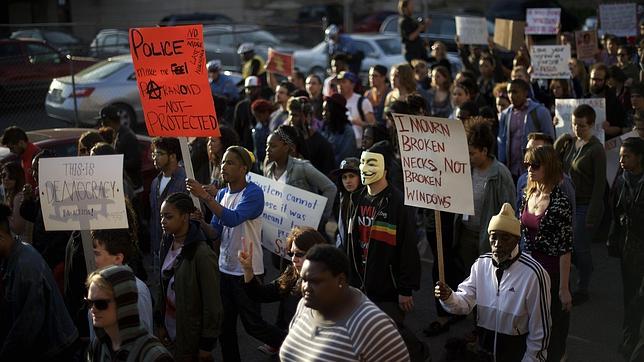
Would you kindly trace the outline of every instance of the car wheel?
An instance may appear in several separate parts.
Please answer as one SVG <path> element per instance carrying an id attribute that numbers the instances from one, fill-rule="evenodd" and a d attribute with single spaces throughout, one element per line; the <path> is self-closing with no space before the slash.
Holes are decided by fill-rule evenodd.
<path id="1" fill-rule="evenodd" d="M 137 122 L 136 120 L 136 116 L 133 110 L 129 105 L 121 103 L 117 103 L 112 106 L 118 107 L 118 112 L 120 116 L 121 126 L 123 126 L 132 129 L 134 128 Z"/>
<path id="2" fill-rule="evenodd" d="M 316 66 L 312 68 L 309 73 L 312 74 L 318 75 L 323 82 L 326 77 L 326 71 L 324 68 L 317 66 Z"/>

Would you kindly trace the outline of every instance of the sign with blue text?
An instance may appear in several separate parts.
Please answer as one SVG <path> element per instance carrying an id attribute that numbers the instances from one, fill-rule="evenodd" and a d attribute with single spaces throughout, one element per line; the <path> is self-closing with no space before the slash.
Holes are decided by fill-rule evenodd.
<path id="1" fill-rule="evenodd" d="M 105 155 L 103 156 L 92 156 L 49 158 L 40 158 L 39 163 L 39 186 L 38 191 L 46 231 L 111 229 L 128 228 L 123 186 L 123 155 Z"/>
<path id="2" fill-rule="evenodd" d="M 288 185 L 284 184 L 257 174 L 249 173 L 247 178 L 261 188 L 264 194 L 264 205 L 262 229 L 262 244 L 267 250 L 286 258 L 286 238 L 294 226 L 307 226 L 317 229 L 327 202 L 334 202 L 325 197 Z"/>

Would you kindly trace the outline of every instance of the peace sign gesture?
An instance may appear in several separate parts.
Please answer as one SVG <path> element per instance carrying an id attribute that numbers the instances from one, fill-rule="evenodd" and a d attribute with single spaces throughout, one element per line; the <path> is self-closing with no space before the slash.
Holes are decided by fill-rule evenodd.
<path id="1" fill-rule="evenodd" d="M 242 249 L 238 251 L 238 259 L 244 272 L 245 281 L 248 282 L 253 279 L 254 276 L 252 263 L 253 255 L 253 243 L 249 242 L 247 245 L 245 238 L 243 237 L 241 238 L 242 244 Z"/>

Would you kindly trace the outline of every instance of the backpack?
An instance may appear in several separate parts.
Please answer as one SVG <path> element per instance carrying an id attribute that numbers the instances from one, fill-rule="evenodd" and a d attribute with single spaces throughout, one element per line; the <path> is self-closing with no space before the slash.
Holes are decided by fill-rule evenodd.
<path id="1" fill-rule="evenodd" d="M 360 118 L 362 122 L 366 122 L 365 115 L 362 107 L 363 103 L 366 98 L 364 95 L 360 95 L 359 99 L 357 103 L 358 110 Z"/>

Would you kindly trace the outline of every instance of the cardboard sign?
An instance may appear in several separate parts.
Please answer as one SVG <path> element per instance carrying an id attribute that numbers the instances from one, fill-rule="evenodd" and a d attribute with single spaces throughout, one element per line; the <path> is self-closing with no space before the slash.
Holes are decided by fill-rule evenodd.
<path id="1" fill-rule="evenodd" d="M 488 45 L 488 39 L 487 20 L 483 17 L 469 17 L 455 16 L 456 30 L 460 43 L 465 44 L 479 44 Z"/>
<path id="2" fill-rule="evenodd" d="M 268 59 L 266 65 L 266 70 L 269 72 L 279 74 L 287 77 L 292 75 L 294 71 L 294 64 L 293 55 L 285 53 L 278 52 L 271 48 L 268 48 Z"/>
<path id="3" fill-rule="evenodd" d="M 590 105 L 595 111 L 596 115 L 594 130 L 594 135 L 599 139 L 601 143 L 605 143 L 605 133 L 603 127 L 603 123 L 606 119 L 606 113 L 605 98 L 587 98 L 583 99 L 555 99 L 555 116 L 557 119 L 557 123 L 555 127 L 556 136 L 558 137 L 566 133 L 574 135 L 572 128 L 572 114 L 575 108 L 582 104 Z"/>
<path id="4" fill-rule="evenodd" d="M 531 63 L 533 71 L 532 76 L 533 79 L 569 79 L 572 77 L 570 68 L 568 64 L 571 56 L 570 44 L 564 45 L 554 45 L 532 46 L 531 49 Z"/>
<path id="5" fill-rule="evenodd" d="M 405 205 L 471 215 L 474 215 L 473 193 L 468 146 L 464 128 L 462 122 L 440 118 L 417 116 L 401 114 L 393 114 L 394 122 L 397 130 L 403 171 Z"/>
<path id="6" fill-rule="evenodd" d="M 147 28 L 133 28 L 129 30 L 130 48 L 135 70 L 141 101 L 145 115 L 147 129 L 150 136 L 185 137 L 199 137 L 220 136 L 219 128 L 207 74 L 202 25 Z"/>
<path id="7" fill-rule="evenodd" d="M 526 11 L 526 21 L 525 34 L 532 35 L 540 35 L 557 34 L 560 21 L 561 8 L 528 8 Z"/>
<path id="8" fill-rule="evenodd" d="M 615 137 L 609 140 L 604 144 L 606 159 L 606 173 L 607 181 L 610 187 L 612 186 L 620 167 L 619 162 L 619 156 L 620 148 L 624 141 L 625 140 L 631 137 L 639 137 L 636 131 L 632 131 L 617 137 Z"/>
<path id="9" fill-rule="evenodd" d="M 604 33 L 611 34 L 619 37 L 638 36 L 637 9 L 637 3 L 624 3 L 622 4 L 603 4 L 599 5 L 600 24 L 601 28 Z"/>
<path id="10" fill-rule="evenodd" d="M 325 197 L 288 185 L 278 182 L 257 174 L 249 173 L 247 178 L 263 189 L 265 202 L 262 218 L 262 244 L 267 250 L 286 258 L 286 238 L 294 226 L 309 226 L 317 229 L 327 202 L 334 202 Z"/>
<path id="11" fill-rule="evenodd" d="M 597 34 L 596 30 L 592 30 L 588 31 L 575 31 L 576 54 L 577 58 L 581 60 L 593 60 L 595 56 L 599 51 L 598 47 Z"/>
<path id="12" fill-rule="evenodd" d="M 123 155 L 66 157 L 58 158 L 43 158 L 39 160 L 39 194 L 45 227 L 47 231 L 74 230 L 87 230 L 128 228 L 128 224 L 124 199 L 123 182 Z"/>
<path id="13" fill-rule="evenodd" d="M 525 43 L 524 35 L 525 22 L 496 18 L 495 22 L 494 43 L 505 50 L 517 50 Z"/>

